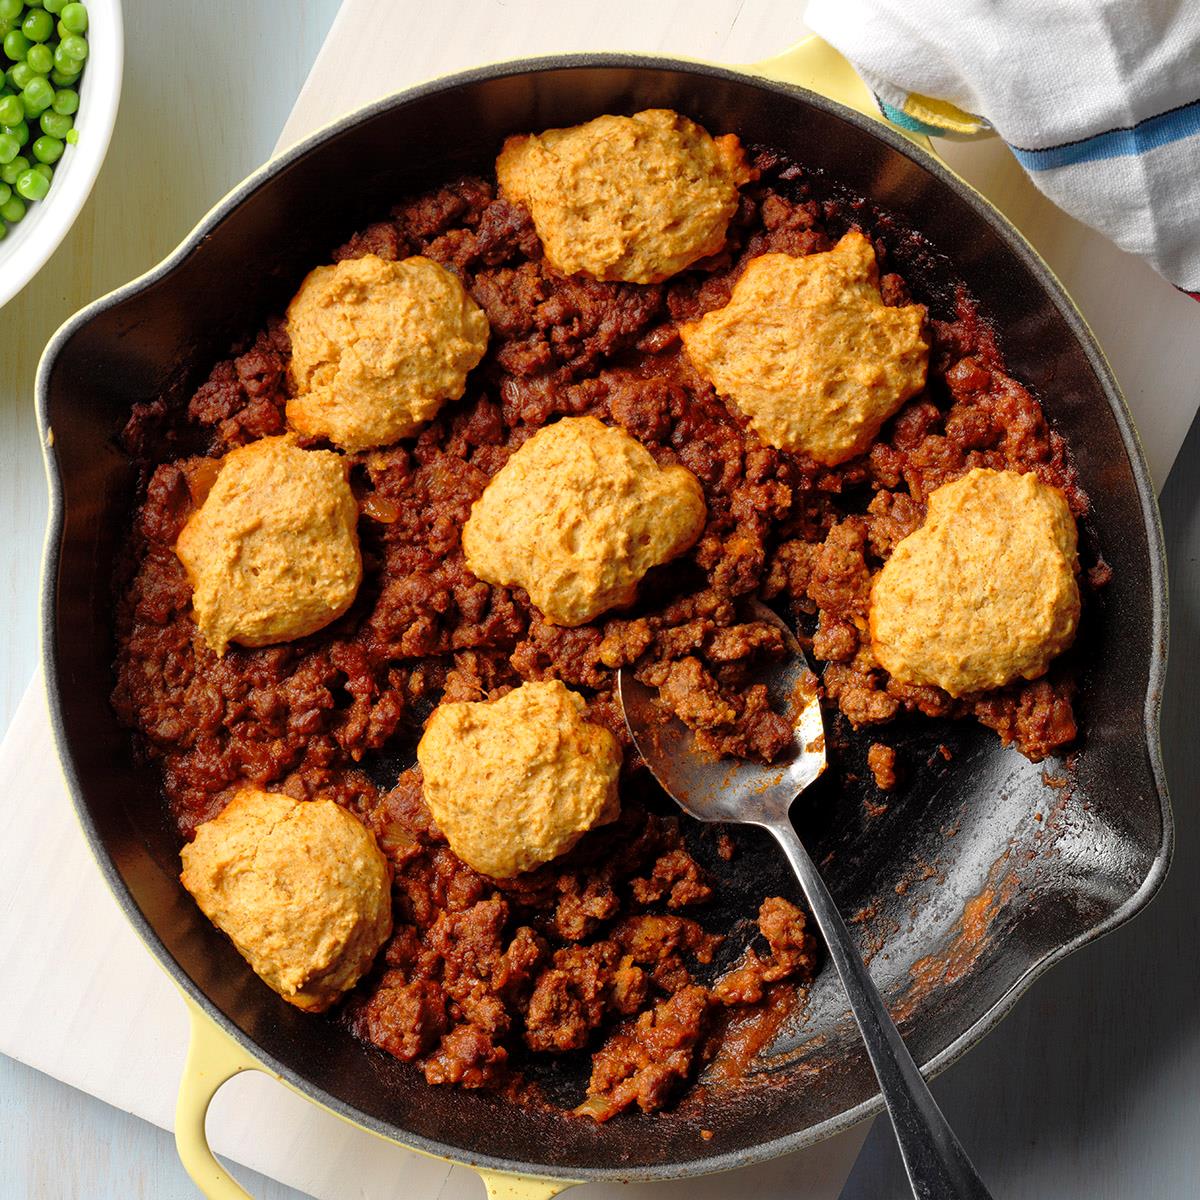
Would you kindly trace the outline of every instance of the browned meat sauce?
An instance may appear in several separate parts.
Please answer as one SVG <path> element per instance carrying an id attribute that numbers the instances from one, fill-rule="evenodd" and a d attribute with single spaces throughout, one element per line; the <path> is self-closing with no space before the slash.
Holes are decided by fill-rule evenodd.
<path id="1" fill-rule="evenodd" d="M 894 788 L 897 782 L 896 753 L 895 749 L 882 743 L 875 742 L 869 746 L 867 754 L 867 765 L 872 773 L 876 785 L 880 790 L 888 791 Z"/>
<path id="2" fill-rule="evenodd" d="M 705 908 L 722 882 L 706 875 L 684 844 L 678 823 L 642 803 L 650 782 L 630 749 L 613 690 L 615 668 L 629 664 L 715 752 L 772 759 L 791 733 L 747 678 L 757 656 L 782 652 L 775 627 L 744 618 L 742 598 L 759 595 L 793 616 L 823 664 L 825 695 L 854 726 L 871 726 L 913 709 L 932 716 L 973 715 L 1037 760 L 1075 737 L 1069 673 L 956 702 L 935 688 L 901 686 L 872 664 L 863 636 L 871 578 L 897 541 L 920 524 L 929 491 L 977 466 L 1026 470 L 1063 489 L 1077 516 L 1087 509 L 1063 444 L 1028 391 L 1008 376 L 991 332 L 961 289 L 955 310 L 934 317 L 930 385 L 892 420 L 868 454 L 833 470 L 763 446 L 680 355 L 676 324 L 723 303 L 747 259 L 769 251 L 804 254 L 827 249 L 853 223 L 875 238 L 889 304 L 911 299 L 888 251 L 903 234 L 863 204 L 817 194 L 800 168 L 759 150 L 760 181 L 747 187 L 724 253 L 664 285 L 634 286 L 560 277 L 545 267 L 527 214 L 496 197 L 491 183 L 471 177 L 405 203 L 332 256 L 425 254 L 458 272 L 491 321 L 491 347 L 463 397 L 407 444 L 353 457 L 366 579 L 353 609 L 332 627 L 299 642 L 215 657 L 197 637 L 189 613 L 190 589 L 172 547 L 183 523 L 212 483 L 215 459 L 236 445 L 282 431 L 289 341 L 279 320 L 213 372 L 184 407 L 161 400 L 135 408 L 124 438 L 144 469 L 144 488 L 118 575 L 116 708 L 162 773 L 165 798 L 182 838 L 217 813 L 243 780 L 301 796 L 330 795 L 372 827 L 395 869 L 396 935 L 346 1008 L 355 1032 L 398 1058 L 418 1064 L 430 1082 L 511 1088 L 514 1057 L 594 1049 L 588 1112 L 601 1120 L 634 1103 L 649 1111 L 670 1102 L 709 1054 L 723 1006 L 751 1006 L 812 976 L 815 948 L 801 912 L 781 897 L 764 898 L 758 920 L 766 951 L 750 949 L 709 987 L 697 982 L 719 939 L 682 911 Z M 488 587 L 465 569 L 459 535 L 472 503 L 514 450 L 549 420 L 588 413 L 628 429 L 664 464 L 682 463 L 702 481 L 710 517 L 693 551 L 645 579 L 636 608 L 572 630 L 544 624 L 522 590 Z M 381 782 L 371 761 L 412 742 L 437 699 L 474 700 L 551 676 L 583 691 L 592 719 L 610 728 L 626 748 L 622 820 L 587 836 L 568 857 L 501 885 L 462 865 L 429 819 L 415 768 Z M 722 834 L 720 860 L 733 856 L 735 843 Z"/>

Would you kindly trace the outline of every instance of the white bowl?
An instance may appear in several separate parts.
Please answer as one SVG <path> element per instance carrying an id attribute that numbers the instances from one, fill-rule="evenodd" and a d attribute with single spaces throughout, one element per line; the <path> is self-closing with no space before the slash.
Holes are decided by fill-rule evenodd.
<path id="1" fill-rule="evenodd" d="M 74 125 L 80 135 L 77 144 L 68 145 L 56 168 L 47 198 L 29 205 L 25 218 L 9 227 L 7 236 L 0 240 L 0 307 L 7 303 L 32 279 L 64 239 L 89 196 L 108 149 L 119 103 L 123 68 L 123 33 L 121 0 L 85 0 L 89 15 L 88 41 L 91 48 L 80 86 L 80 104 Z"/>

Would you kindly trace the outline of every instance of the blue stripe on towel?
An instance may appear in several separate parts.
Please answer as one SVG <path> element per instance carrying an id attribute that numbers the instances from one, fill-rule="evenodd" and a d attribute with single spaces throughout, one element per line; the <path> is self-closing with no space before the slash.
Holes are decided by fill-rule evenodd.
<path id="1" fill-rule="evenodd" d="M 1043 170 L 1118 157 L 1135 155 L 1189 137 L 1200 136 L 1200 99 L 1146 119 L 1131 127 L 1114 129 L 1075 141 L 1043 149 L 1028 149 L 1015 146 L 1011 147 L 1018 161 L 1029 171 Z"/>

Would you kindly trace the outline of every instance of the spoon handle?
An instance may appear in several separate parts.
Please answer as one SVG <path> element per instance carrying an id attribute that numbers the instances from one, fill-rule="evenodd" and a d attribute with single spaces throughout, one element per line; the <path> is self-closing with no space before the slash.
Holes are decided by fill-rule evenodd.
<path id="1" fill-rule="evenodd" d="M 992 1200 L 989 1193 L 945 1119 L 903 1041 L 867 969 L 850 938 L 847 927 L 813 861 L 785 816 L 782 822 L 767 826 L 783 849 L 801 885 L 845 989 L 885 1101 L 914 1196 L 921 1200 Z"/>

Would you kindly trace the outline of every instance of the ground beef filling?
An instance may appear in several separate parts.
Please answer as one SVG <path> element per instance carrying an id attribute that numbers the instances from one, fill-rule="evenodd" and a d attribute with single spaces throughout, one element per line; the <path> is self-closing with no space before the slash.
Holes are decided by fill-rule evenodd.
<path id="1" fill-rule="evenodd" d="M 374 978 L 359 988 L 346 1013 L 355 1032 L 402 1060 L 419 1063 L 428 1082 L 498 1087 L 511 1083 L 510 1052 L 555 1053 L 597 1047 L 583 1113 L 602 1121 L 634 1103 L 648 1112 L 666 1105 L 717 1047 L 708 1035 L 721 1008 L 758 1004 L 770 988 L 784 980 L 807 981 L 813 973 L 817 950 L 803 911 L 781 897 L 769 897 L 760 908 L 757 926 L 768 951 L 761 956 L 753 947 L 709 989 L 695 981 L 723 940 L 680 911 L 705 905 L 715 886 L 683 844 L 678 817 L 656 815 L 637 803 L 628 804 L 616 826 L 598 830 L 563 859 L 505 882 L 482 877 L 454 856 L 422 803 L 420 771 L 412 768 L 373 808 L 366 820 L 396 869 L 395 903 L 398 926 Z"/>
<path id="2" fill-rule="evenodd" d="M 508 1086 L 514 1055 L 595 1048 L 589 1112 L 602 1118 L 632 1103 L 651 1110 L 672 1098 L 706 1055 L 713 1014 L 727 1004 L 758 1005 L 770 989 L 809 978 L 814 956 L 802 914 L 777 897 L 765 900 L 758 925 L 767 943 L 708 988 L 698 982 L 713 938 L 680 910 L 703 907 L 721 882 L 704 876 L 682 842 L 677 823 L 647 810 L 639 795 L 649 784 L 630 747 L 613 689 L 616 667 L 632 668 L 713 752 L 773 759 L 791 732 L 749 680 L 759 659 L 783 653 L 777 630 L 748 616 L 746 599 L 759 596 L 792 617 L 823 667 L 825 697 L 854 727 L 877 725 L 905 712 L 975 717 L 1037 760 L 1075 737 L 1069 673 L 955 701 L 935 688 L 898 685 L 873 662 L 865 629 L 870 581 L 897 541 L 921 523 L 928 493 L 976 466 L 1031 471 L 1064 491 L 1076 516 L 1087 508 L 1062 444 L 1031 395 L 1008 375 L 990 331 L 961 291 L 954 311 L 933 314 L 930 384 L 891 421 L 867 454 L 833 469 L 764 446 L 681 356 L 676 325 L 725 302 L 744 263 L 755 254 L 823 252 L 852 224 L 864 224 L 881 257 L 885 301 L 909 303 L 908 285 L 889 265 L 889 242 L 901 238 L 888 220 L 849 200 L 817 199 L 804 170 L 760 151 L 761 181 L 746 188 L 724 252 L 665 285 L 641 286 L 562 278 L 545 265 L 528 216 L 479 179 L 466 179 L 401 205 L 332 255 L 427 256 L 457 272 L 491 322 L 491 346 L 463 396 L 408 443 L 351 457 L 365 580 L 349 613 L 311 638 L 217 658 L 195 634 L 187 579 L 172 549 L 182 525 L 212 485 L 215 458 L 251 440 L 283 432 L 288 339 L 278 320 L 213 372 L 185 406 L 164 398 L 134 409 L 124 440 L 144 472 L 141 499 L 117 574 L 117 710 L 162 772 L 164 795 L 182 837 L 216 814 L 243 781 L 302 797 L 329 795 L 370 825 L 396 870 L 396 932 L 375 973 L 357 988 L 348 1015 L 359 1034 L 443 1084 Z M 557 416 L 589 414 L 627 429 L 664 465 L 683 464 L 702 482 L 709 521 L 690 553 L 646 576 L 635 608 L 569 630 L 544 623 L 521 590 L 487 586 L 466 570 L 459 538 L 472 503 L 517 447 Z M 446 847 L 421 801 L 419 775 L 384 766 L 409 752 L 433 703 L 495 696 L 525 680 L 560 679 L 586 696 L 589 719 L 609 727 L 626 751 L 622 821 L 586 837 L 568 857 L 502 886 L 471 872 Z"/>

